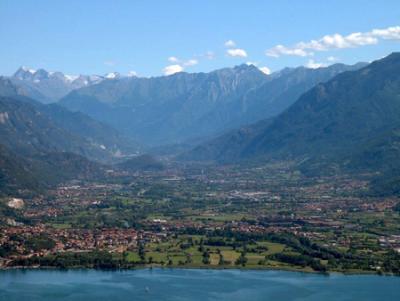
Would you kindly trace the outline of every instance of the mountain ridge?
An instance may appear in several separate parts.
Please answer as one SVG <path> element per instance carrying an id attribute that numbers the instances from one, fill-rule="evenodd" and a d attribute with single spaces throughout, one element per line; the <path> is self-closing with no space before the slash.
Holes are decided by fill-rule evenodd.
<path id="1" fill-rule="evenodd" d="M 294 101 L 298 94 L 319 82 L 323 81 L 340 72 L 350 69 L 358 69 L 359 65 L 350 66 L 344 65 L 339 65 L 318 69 L 296 68 L 292 70 L 287 70 L 280 75 L 266 75 L 253 65 L 242 64 L 233 68 L 225 68 L 206 73 L 189 73 L 181 72 L 169 76 L 149 78 L 124 78 L 119 80 L 105 81 L 95 85 L 75 90 L 60 100 L 60 104 L 73 111 L 81 111 L 95 119 L 108 123 L 123 133 L 151 146 L 180 143 L 193 139 L 216 135 L 240 126 L 260 120 L 278 113 Z M 294 89 L 290 88 L 290 81 L 297 80 L 298 84 Z M 263 95 L 262 90 L 273 90 L 267 98 Z M 278 88 L 285 85 L 287 88 L 282 92 Z M 281 103 L 280 108 L 274 109 Z"/>

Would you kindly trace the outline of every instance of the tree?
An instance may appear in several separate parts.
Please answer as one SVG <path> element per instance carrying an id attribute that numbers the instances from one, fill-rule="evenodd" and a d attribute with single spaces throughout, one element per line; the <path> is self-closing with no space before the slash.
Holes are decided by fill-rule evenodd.
<path id="1" fill-rule="evenodd" d="M 236 261 L 235 263 L 236 265 L 240 265 L 245 266 L 247 262 L 246 254 L 244 250 Z"/>
<path id="2" fill-rule="evenodd" d="M 224 257 L 222 253 L 219 253 L 219 263 L 217 264 L 221 265 L 224 265 L 225 263 Z"/>
<path id="3" fill-rule="evenodd" d="M 145 262 L 145 250 L 144 243 L 140 242 L 139 242 L 138 250 L 138 254 L 142 262 Z"/>
<path id="4" fill-rule="evenodd" d="M 203 264 L 210 264 L 210 255 L 208 251 L 207 250 L 203 252 L 203 258 L 202 260 Z"/>

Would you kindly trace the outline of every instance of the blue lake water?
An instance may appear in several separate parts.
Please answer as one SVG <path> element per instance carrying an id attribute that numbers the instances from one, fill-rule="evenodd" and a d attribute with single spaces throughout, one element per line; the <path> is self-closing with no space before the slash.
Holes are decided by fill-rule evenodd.
<path id="1" fill-rule="evenodd" d="M 364 275 L 347 276 L 343 275 L 332 275 L 328 276 L 280 271 L 203 270 L 173 269 L 144 269 L 146 270 L 118 271 L 75 270 L 66 271 L 48 270 L 16 270 L 0 271 L 0 301 L 40 301 L 69 300 L 97 301 L 108 300 L 112 301 L 125 300 L 171 300 L 175 301 L 192 300 L 223 300 L 234 301 L 238 300 L 255 301 L 259 300 L 288 301 L 300 300 L 337 301 L 373 301 L 400 300 L 400 277 L 387 277 Z"/>

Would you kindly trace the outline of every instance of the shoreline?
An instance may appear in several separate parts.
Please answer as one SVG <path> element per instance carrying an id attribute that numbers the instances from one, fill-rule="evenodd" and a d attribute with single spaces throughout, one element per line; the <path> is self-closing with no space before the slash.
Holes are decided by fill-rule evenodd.
<path id="1" fill-rule="evenodd" d="M 87 271 L 124 271 L 147 270 L 217 270 L 233 270 L 246 272 L 247 271 L 266 271 L 277 271 L 319 275 L 328 277 L 333 275 L 352 276 L 377 276 L 396 277 L 400 277 L 400 275 L 393 274 L 389 274 L 365 271 L 356 272 L 348 271 L 349 272 L 341 271 L 330 271 L 326 272 L 310 271 L 293 268 L 291 268 L 259 267 L 261 268 L 248 267 L 250 268 L 242 267 L 242 268 L 234 266 L 230 267 L 211 267 L 189 266 L 185 267 L 179 266 L 137 266 L 129 268 L 124 268 L 124 267 L 112 269 L 76 266 L 78 267 L 61 268 L 50 266 L 16 266 L 14 267 L 1 267 L 0 272 L 12 270 L 21 271 L 33 270 L 34 271 L 39 270 L 74 271 L 78 270 Z"/>

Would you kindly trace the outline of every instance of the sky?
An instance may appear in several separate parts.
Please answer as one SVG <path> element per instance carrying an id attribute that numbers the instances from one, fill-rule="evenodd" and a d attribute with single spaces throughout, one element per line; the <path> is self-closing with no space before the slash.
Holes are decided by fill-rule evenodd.
<path id="1" fill-rule="evenodd" d="M 141 76 L 157 76 L 181 71 L 192 72 L 206 72 L 225 67 L 230 67 L 244 63 L 252 63 L 268 74 L 286 67 L 305 66 L 314 68 L 339 62 L 349 64 L 378 59 L 400 49 L 400 0 L 294 1 L 255 1 L 251 0 L 241 1 L 207 0 L 198 1 L 150 0 L 139 1 L 63 0 L 54 1 L 34 0 L 0 0 L 0 75 L 12 75 L 19 66 L 26 66 L 34 69 L 43 68 L 50 71 L 61 71 L 67 74 L 104 74 L 112 71 Z"/>

